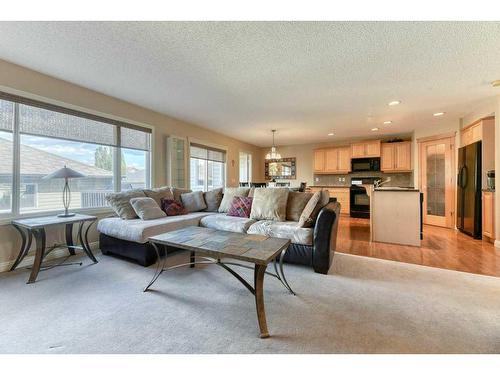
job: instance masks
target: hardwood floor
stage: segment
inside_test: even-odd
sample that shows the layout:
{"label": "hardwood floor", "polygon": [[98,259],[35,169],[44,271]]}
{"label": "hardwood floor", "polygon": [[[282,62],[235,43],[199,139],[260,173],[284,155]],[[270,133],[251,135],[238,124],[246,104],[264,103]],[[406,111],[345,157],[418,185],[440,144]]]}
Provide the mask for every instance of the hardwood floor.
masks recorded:
{"label": "hardwood floor", "polygon": [[420,248],[409,246],[370,242],[370,233],[369,220],[353,218],[342,215],[339,224],[337,246],[338,252],[403,262],[479,274],[494,276],[500,276],[500,250],[487,241],[476,240],[455,230],[426,225],[424,227],[424,238]]}

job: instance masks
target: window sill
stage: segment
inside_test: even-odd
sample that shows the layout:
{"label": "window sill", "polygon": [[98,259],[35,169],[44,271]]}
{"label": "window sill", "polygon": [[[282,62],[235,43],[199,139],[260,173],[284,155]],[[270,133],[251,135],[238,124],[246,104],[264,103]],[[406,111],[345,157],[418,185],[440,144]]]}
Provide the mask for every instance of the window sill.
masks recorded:
{"label": "window sill", "polygon": [[[62,210],[56,210],[54,211],[47,211],[39,212],[25,213],[17,215],[10,215],[8,214],[0,216],[0,226],[10,225],[13,220],[17,219],[38,217],[51,216],[56,215],[63,212]],[[111,208],[107,207],[100,207],[98,208],[71,209],[70,210],[71,212],[83,214],[94,215],[109,214],[114,212]]]}

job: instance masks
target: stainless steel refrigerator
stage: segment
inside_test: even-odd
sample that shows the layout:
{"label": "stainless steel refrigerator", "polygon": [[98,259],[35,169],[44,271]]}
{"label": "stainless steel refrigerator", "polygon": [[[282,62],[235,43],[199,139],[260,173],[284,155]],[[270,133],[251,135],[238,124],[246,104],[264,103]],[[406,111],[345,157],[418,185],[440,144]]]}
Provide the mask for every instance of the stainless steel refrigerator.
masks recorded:
{"label": "stainless steel refrigerator", "polygon": [[479,240],[482,236],[482,208],[481,191],[482,185],[481,178],[482,174],[481,155],[481,142],[476,142],[467,146],[460,148],[458,154],[457,202],[457,228],[461,231]]}

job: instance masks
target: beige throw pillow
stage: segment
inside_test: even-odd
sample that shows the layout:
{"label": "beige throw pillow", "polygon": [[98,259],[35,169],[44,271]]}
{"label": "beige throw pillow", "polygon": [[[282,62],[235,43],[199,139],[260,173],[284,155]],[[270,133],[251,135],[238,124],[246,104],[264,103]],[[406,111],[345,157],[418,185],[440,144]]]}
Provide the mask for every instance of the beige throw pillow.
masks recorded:
{"label": "beige throw pillow", "polygon": [[313,193],[299,192],[289,192],[287,204],[287,210],[286,217],[287,221],[293,221],[298,222],[303,211],[306,205],[313,195]]}
{"label": "beige throw pillow", "polygon": [[138,198],[133,198],[129,201],[134,210],[141,220],[150,220],[168,216],[161,209],[160,207],[153,198],[145,197],[140,197]]}
{"label": "beige throw pillow", "polygon": [[320,198],[311,216],[312,221],[313,225],[316,220],[319,213],[323,207],[329,203],[330,196],[329,195],[329,191],[327,190],[322,190],[320,193]]}
{"label": "beige throw pillow", "polygon": [[211,190],[204,193],[204,197],[207,207],[204,211],[211,212],[218,212],[218,210],[222,200],[223,195],[222,191],[223,191],[222,187],[217,189]]}
{"label": "beige throw pillow", "polygon": [[145,195],[155,200],[159,207],[160,205],[161,207],[161,200],[162,198],[167,199],[174,199],[172,192],[170,187],[159,187],[161,188],[147,189],[143,190]]}
{"label": "beige throw pillow", "polygon": [[173,199],[180,203],[182,203],[181,199],[181,195],[186,193],[190,193],[193,191],[189,189],[174,188],[174,186],[171,190],[173,195]]}
{"label": "beige throw pillow", "polygon": [[311,227],[314,221],[312,218],[313,213],[321,197],[321,193],[322,192],[318,191],[314,193],[305,206],[300,216],[298,226],[301,227]]}
{"label": "beige throw pillow", "polygon": [[286,209],[289,189],[285,188],[255,188],[253,196],[252,207],[250,215],[250,219],[261,220],[265,220],[286,221]]}
{"label": "beige throw pillow", "polygon": [[247,197],[250,189],[248,188],[231,188],[227,187],[229,188],[225,188],[223,197],[218,210],[219,213],[227,213],[230,207],[234,197],[237,196]]}
{"label": "beige throw pillow", "polygon": [[114,210],[119,217],[126,220],[131,219],[137,218],[137,215],[132,206],[130,202],[131,198],[145,197],[144,191],[140,190],[132,190],[124,192],[118,193],[113,193],[106,195],[105,199],[113,210]]}
{"label": "beige throw pillow", "polygon": [[181,201],[183,205],[188,212],[195,212],[204,210],[208,207],[204,199],[203,192],[199,191],[195,191],[197,192],[187,193],[181,194]]}

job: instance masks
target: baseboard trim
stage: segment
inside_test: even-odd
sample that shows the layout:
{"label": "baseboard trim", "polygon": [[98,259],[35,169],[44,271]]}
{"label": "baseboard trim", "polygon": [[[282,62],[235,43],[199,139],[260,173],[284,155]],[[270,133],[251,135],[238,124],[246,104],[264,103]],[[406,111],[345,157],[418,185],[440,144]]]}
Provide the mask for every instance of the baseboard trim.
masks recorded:
{"label": "baseboard trim", "polygon": [[500,248],[500,240],[495,240],[494,245],[495,247]]}
{"label": "baseboard trim", "polygon": [[[64,257],[68,255],[67,249],[62,248],[60,249],[56,249],[49,254],[46,259],[50,260]],[[16,267],[16,270],[24,267],[28,267],[32,265],[34,261],[34,254],[32,255],[27,255],[25,259]],[[9,271],[16,259],[13,259],[8,261],[0,262],[0,273]],[[94,254],[96,255],[100,253],[99,242],[99,241],[89,243],[89,244]],[[82,252],[77,250],[77,254],[83,254]]]}

